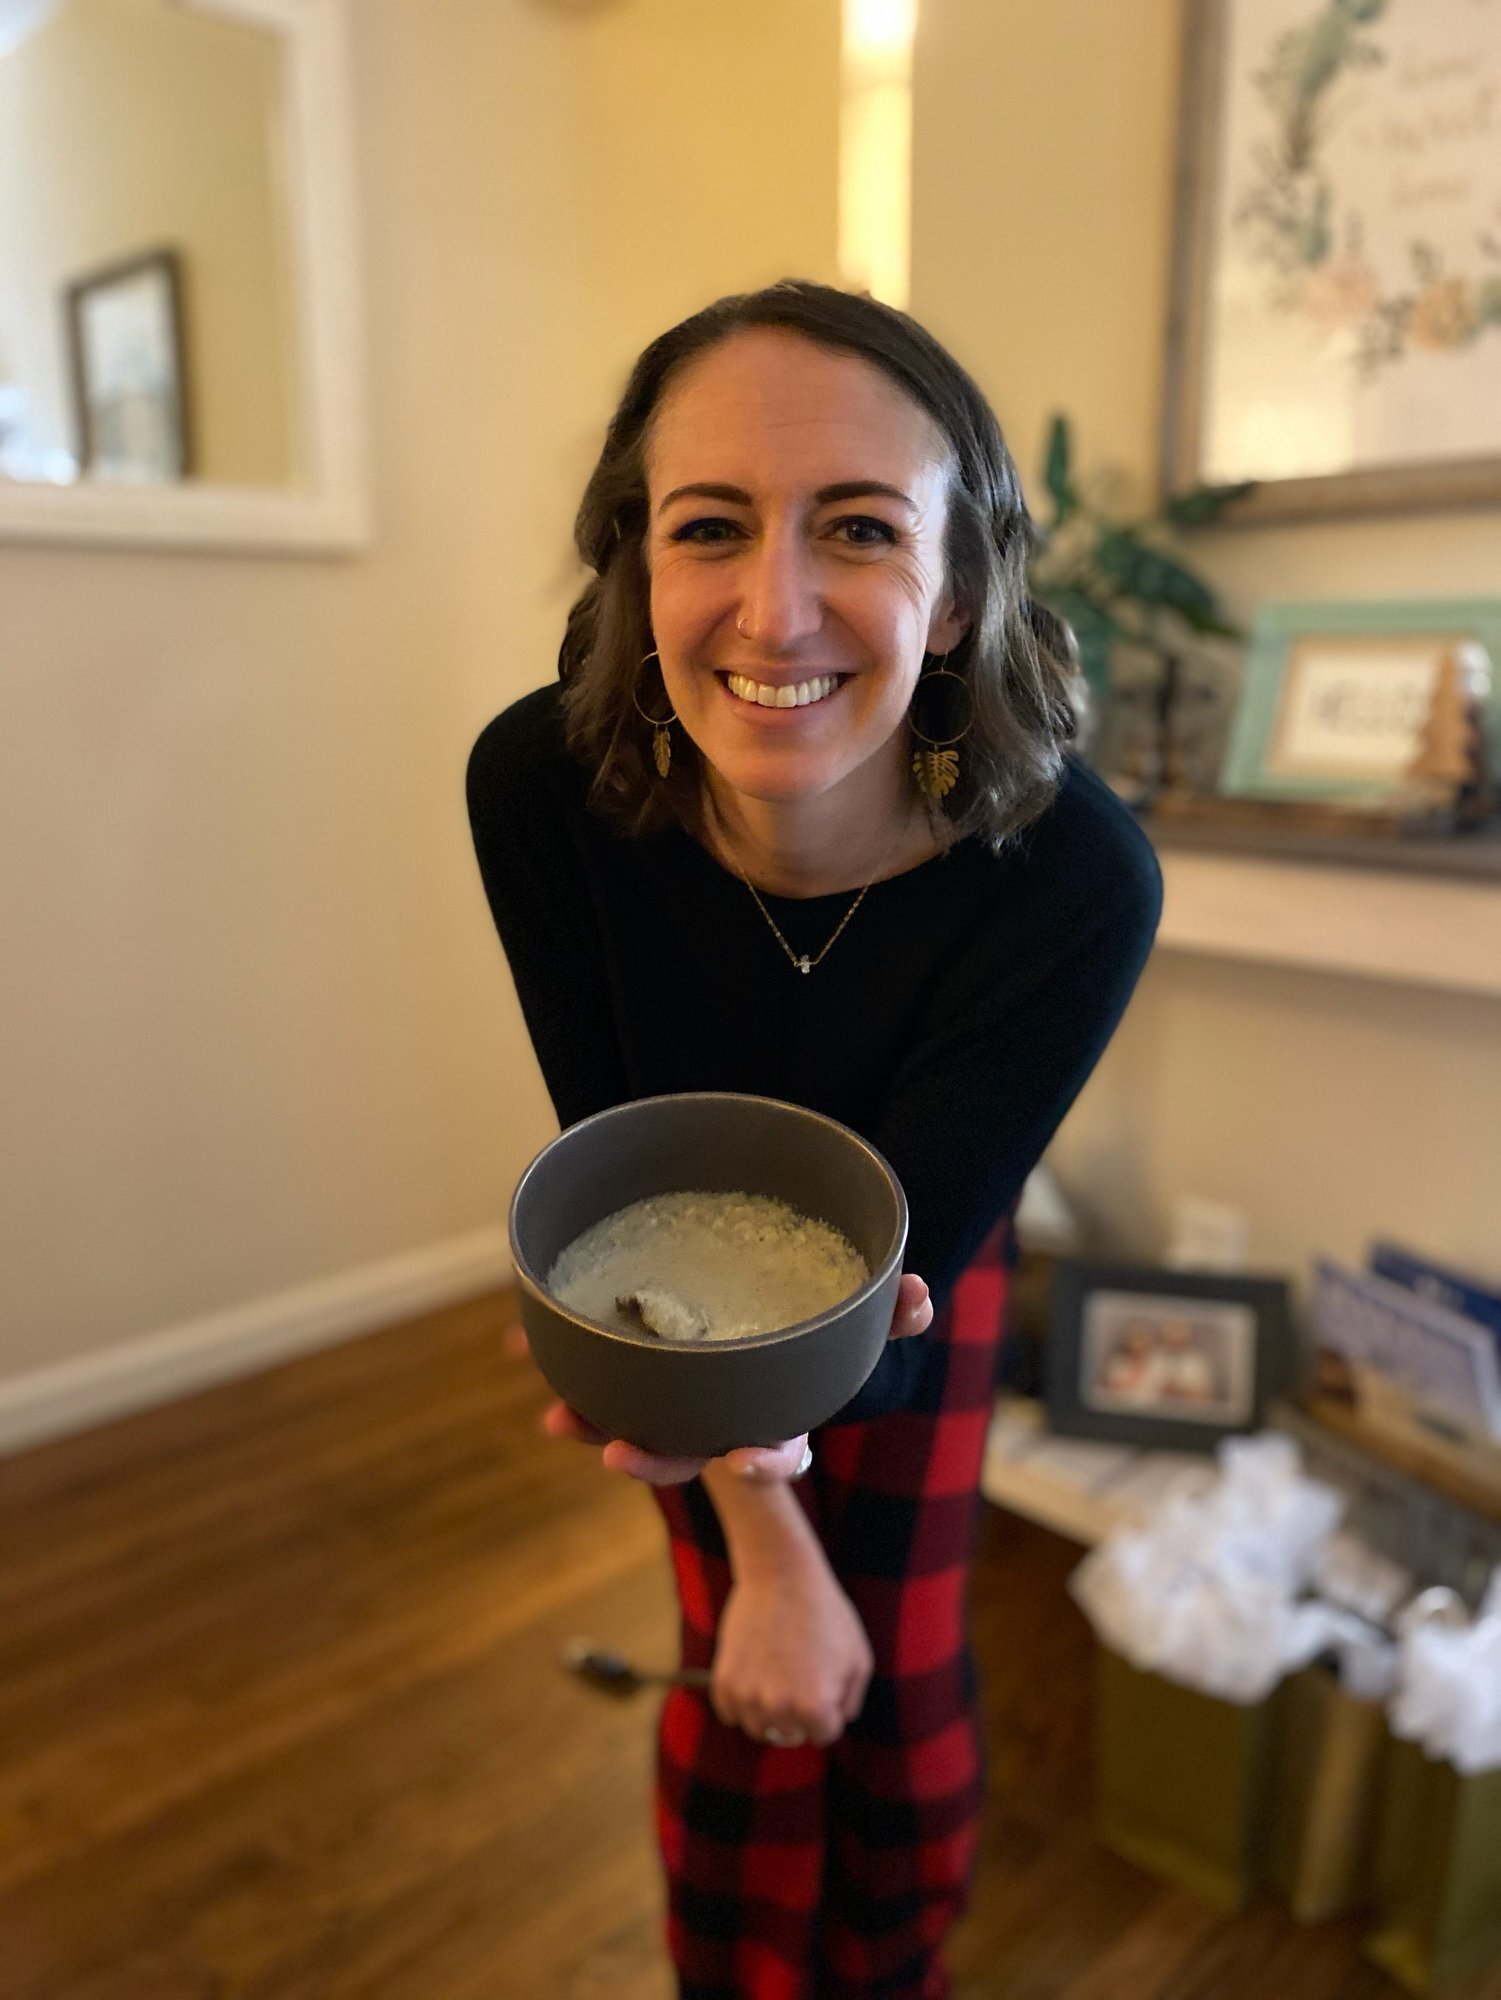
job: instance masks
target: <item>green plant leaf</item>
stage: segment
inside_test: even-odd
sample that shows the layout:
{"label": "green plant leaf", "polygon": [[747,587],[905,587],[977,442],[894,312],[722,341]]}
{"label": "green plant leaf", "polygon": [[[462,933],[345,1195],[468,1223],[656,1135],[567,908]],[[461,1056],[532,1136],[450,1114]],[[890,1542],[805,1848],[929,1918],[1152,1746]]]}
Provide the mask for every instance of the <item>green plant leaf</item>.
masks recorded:
{"label": "green plant leaf", "polygon": [[1124,629],[1108,610],[1081,588],[1066,587],[1051,591],[1041,589],[1034,594],[1068,625],[1078,646],[1081,668],[1096,693],[1103,694],[1109,686],[1111,650],[1115,642],[1124,635]]}
{"label": "green plant leaf", "polygon": [[1050,427],[1045,462],[1045,483],[1054,504],[1056,523],[1067,519],[1078,507],[1078,497],[1071,481],[1071,431],[1067,416],[1055,414]]}
{"label": "green plant leaf", "polygon": [[1096,566],[1121,597],[1133,598],[1148,608],[1172,610],[1200,630],[1223,618],[1214,593],[1184,566],[1144,542],[1130,529],[1108,528],[1101,532],[1096,553]]}
{"label": "green plant leaf", "polygon": [[1219,608],[1211,614],[1197,613],[1174,606],[1176,612],[1193,631],[1205,636],[1215,636],[1233,640],[1241,640],[1246,636],[1244,628],[1228,620]]}
{"label": "green plant leaf", "polygon": [[1191,526],[1202,525],[1216,520],[1223,511],[1254,491],[1259,482],[1249,480],[1232,484],[1202,485],[1168,501],[1163,510],[1163,518],[1175,526]]}

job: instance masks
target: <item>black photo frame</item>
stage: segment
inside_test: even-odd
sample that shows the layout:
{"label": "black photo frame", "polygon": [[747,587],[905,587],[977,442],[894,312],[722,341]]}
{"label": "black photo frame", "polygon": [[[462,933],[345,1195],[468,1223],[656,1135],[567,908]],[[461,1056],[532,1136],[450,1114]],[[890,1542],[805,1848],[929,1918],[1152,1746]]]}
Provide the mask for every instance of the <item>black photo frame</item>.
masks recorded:
{"label": "black photo frame", "polygon": [[86,473],[132,484],[172,483],[189,477],[195,469],[189,410],[182,259],[176,250],[162,247],[125,258],[79,276],[64,291],[78,461]]}
{"label": "black photo frame", "polygon": [[1261,1428],[1270,1402],[1291,1387],[1295,1370],[1288,1287],[1281,1278],[1161,1269],[1147,1266],[1065,1261],[1055,1267],[1046,1348],[1046,1399],[1050,1428],[1059,1434],[1156,1449],[1211,1451],[1221,1439]]}

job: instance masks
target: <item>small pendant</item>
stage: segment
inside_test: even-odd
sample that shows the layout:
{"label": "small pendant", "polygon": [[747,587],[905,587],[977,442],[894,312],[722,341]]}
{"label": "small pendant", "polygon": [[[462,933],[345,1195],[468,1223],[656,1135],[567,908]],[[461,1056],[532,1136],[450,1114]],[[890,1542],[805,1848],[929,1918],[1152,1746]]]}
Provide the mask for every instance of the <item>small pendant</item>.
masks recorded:
{"label": "small pendant", "polygon": [[809,956],[805,954],[797,960],[797,967],[800,972],[806,975],[811,971],[811,965]]}

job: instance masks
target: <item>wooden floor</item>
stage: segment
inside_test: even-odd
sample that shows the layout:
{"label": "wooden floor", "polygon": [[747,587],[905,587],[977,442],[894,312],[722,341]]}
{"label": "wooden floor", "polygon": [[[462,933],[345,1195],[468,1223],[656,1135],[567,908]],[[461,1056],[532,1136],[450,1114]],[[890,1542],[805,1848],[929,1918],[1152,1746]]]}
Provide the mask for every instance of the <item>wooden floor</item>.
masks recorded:
{"label": "wooden floor", "polygon": [[[527,1367],[500,1354],[501,1301],[489,1298],[0,1464],[0,2000],[669,2000],[648,1811],[652,1706],[592,1697],[557,1670],[560,1645],[580,1632],[657,1660],[670,1656],[673,1625],[656,1515],[645,1492],[535,1431],[545,1394]],[[1381,2000],[1397,1990],[1362,1963],[1348,1928],[1297,1929],[1269,1903],[1225,1922],[1095,1847],[1088,1822],[1088,1635],[1061,1588],[1077,1551],[1006,1514],[986,1513],[975,1592],[994,1790],[976,1904],[952,1950],[961,2000],[1262,2000]]]}

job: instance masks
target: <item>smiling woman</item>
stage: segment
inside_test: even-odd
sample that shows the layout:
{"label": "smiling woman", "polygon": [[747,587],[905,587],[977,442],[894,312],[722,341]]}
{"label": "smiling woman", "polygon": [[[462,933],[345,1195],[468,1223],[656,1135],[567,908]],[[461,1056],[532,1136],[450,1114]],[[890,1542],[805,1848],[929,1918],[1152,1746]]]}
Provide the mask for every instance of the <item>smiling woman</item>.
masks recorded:
{"label": "smiling woman", "polygon": [[963,1620],[968,1556],[1000,1325],[954,1314],[953,1285],[1009,1208],[1119,1019],[1151,942],[1160,894],[1152,852],[1114,795],[1065,754],[1071,712],[1057,632],[1024,595],[1027,510],[994,416],[966,373],[912,320],[868,298],[793,282],[713,305],[652,343],[635,368],[580,507],[576,541],[594,576],[569,615],[557,686],[528,695],[488,726],[471,757],[468,797],[481,871],[539,1060],[562,1124],[643,1096],[718,1089],[780,1098],[833,1116],[877,1146],[909,1198],[908,1260],[885,1353],[862,1389],[814,1438],[809,1475],[803,1438],[709,1462],[656,1459],[555,1409],[551,1429],[603,1447],[605,1465],[652,1481],[665,1517],[683,1609],[684,1665],[711,1671],[709,1687],[674,1688],[663,1711],[658,1824],[669,1881],[669,1937],[684,2000],[813,1992],[928,2000],[946,1991],[940,1953],[975,1851],[982,1770]]}
{"label": "smiling woman", "polygon": [[945,540],[952,453],[934,421],[876,367],[779,328],[750,328],[725,339],[684,367],[663,398],[645,449],[652,514],[645,542],[651,624],[665,692],[702,765],[711,850],[787,893],[809,895],[849,888],[931,857],[944,841],[906,777],[905,719],[924,658],[947,656],[967,630],[948,580]]}
{"label": "smiling woman", "polygon": [[[867,298],[808,284],[788,283],[715,303],[654,341],[634,368],[579,509],[575,541],[595,577],[574,607],[559,660],[571,741],[596,774],[594,803],[639,833],[672,824],[713,829],[701,755],[698,728],[712,711],[688,687],[693,622],[712,623],[712,667],[774,688],[837,672],[836,708],[869,707],[881,692],[891,741],[884,753],[905,812],[913,811],[900,719],[924,664],[965,672],[970,698],[959,785],[929,822],[929,854],[954,834],[1001,840],[1034,818],[1054,792],[1072,722],[1061,650],[1042,642],[1024,590],[1029,523],[1016,471],[982,392],[916,322]],[[687,702],[666,782],[659,782],[642,733],[620,729],[624,707],[658,718],[675,712],[679,693]],[[820,816],[854,822],[870,773]],[[785,886],[809,894],[811,878]],[[845,680],[863,680],[848,702]]]}

